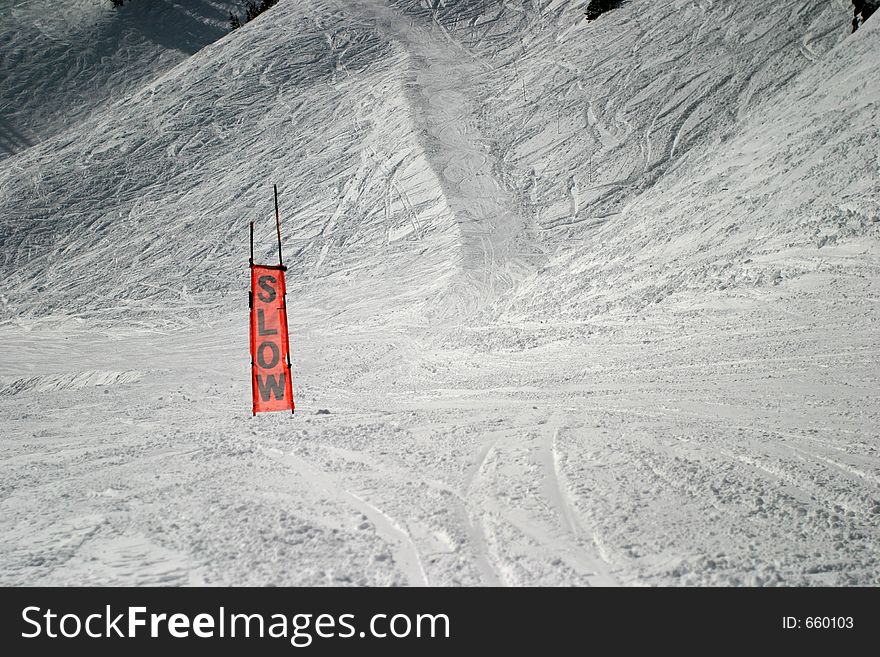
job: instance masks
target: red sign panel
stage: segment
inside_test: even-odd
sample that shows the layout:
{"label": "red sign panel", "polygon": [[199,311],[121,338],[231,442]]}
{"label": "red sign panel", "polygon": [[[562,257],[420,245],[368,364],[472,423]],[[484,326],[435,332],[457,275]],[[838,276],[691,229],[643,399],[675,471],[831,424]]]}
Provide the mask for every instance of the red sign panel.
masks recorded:
{"label": "red sign panel", "polygon": [[294,410],[287,319],[285,300],[286,290],[283,266],[251,265],[251,278],[250,346],[252,365],[253,415],[258,412]]}

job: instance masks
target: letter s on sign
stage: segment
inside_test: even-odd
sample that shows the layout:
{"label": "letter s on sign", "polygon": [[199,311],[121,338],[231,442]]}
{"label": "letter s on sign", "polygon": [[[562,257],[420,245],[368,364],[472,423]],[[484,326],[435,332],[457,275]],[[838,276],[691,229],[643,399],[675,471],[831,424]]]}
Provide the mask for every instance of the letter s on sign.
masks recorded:
{"label": "letter s on sign", "polygon": [[258,294],[258,298],[265,303],[270,303],[276,299],[277,295],[274,285],[278,282],[274,276],[265,275],[258,278],[258,285],[268,294],[264,295],[262,292]]}

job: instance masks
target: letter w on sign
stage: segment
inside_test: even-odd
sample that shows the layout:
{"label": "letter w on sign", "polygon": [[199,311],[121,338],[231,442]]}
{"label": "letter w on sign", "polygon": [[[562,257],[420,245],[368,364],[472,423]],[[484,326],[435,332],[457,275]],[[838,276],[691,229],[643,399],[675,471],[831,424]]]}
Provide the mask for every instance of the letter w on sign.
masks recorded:
{"label": "letter w on sign", "polygon": [[250,345],[252,365],[253,415],[259,412],[294,410],[287,319],[285,303],[286,293],[284,273],[287,268],[282,265],[251,265],[251,294]]}

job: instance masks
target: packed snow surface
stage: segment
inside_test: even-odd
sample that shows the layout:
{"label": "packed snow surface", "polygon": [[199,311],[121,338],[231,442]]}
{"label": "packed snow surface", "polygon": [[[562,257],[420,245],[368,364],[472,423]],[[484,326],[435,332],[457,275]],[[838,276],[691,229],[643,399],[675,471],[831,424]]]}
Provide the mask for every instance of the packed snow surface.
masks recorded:
{"label": "packed snow surface", "polygon": [[[132,0],[117,10],[104,0],[28,0],[6,5],[0,40],[0,584],[562,585],[880,585],[880,405],[878,399],[880,224],[880,12],[851,35],[849,1],[631,0],[589,22],[583,0],[286,0],[230,33],[227,16],[242,3],[213,0]],[[256,261],[276,262],[272,184],[279,187],[297,412],[251,416],[248,341],[248,223],[256,220]]]}

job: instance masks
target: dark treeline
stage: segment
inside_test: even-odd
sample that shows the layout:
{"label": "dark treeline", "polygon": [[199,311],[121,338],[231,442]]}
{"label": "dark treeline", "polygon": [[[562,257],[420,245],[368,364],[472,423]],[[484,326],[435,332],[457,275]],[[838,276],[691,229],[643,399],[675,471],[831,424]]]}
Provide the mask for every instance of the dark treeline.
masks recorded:
{"label": "dark treeline", "polygon": [[278,0],[248,0],[244,6],[245,13],[243,17],[231,12],[229,16],[230,29],[234,30],[240,27],[268,9],[277,4]]}
{"label": "dark treeline", "polygon": [[[232,12],[229,13],[229,23],[232,30],[236,29],[253,19],[260,14],[275,5],[280,0],[249,0],[243,5],[244,13],[242,17],[237,14]],[[118,8],[123,6],[126,0],[111,0],[113,7]]]}
{"label": "dark treeline", "polygon": [[621,0],[590,0],[590,1],[586,8],[585,13],[588,21],[594,20],[604,13],[621,6],[624,2]]}
{"label": "dark treeline", "polygon": [[880,6],[880,1],[876,0],[853,0],[852,4],[854,9],[853,13],[852,32],[856,31],[860,25],[864,23]]}

